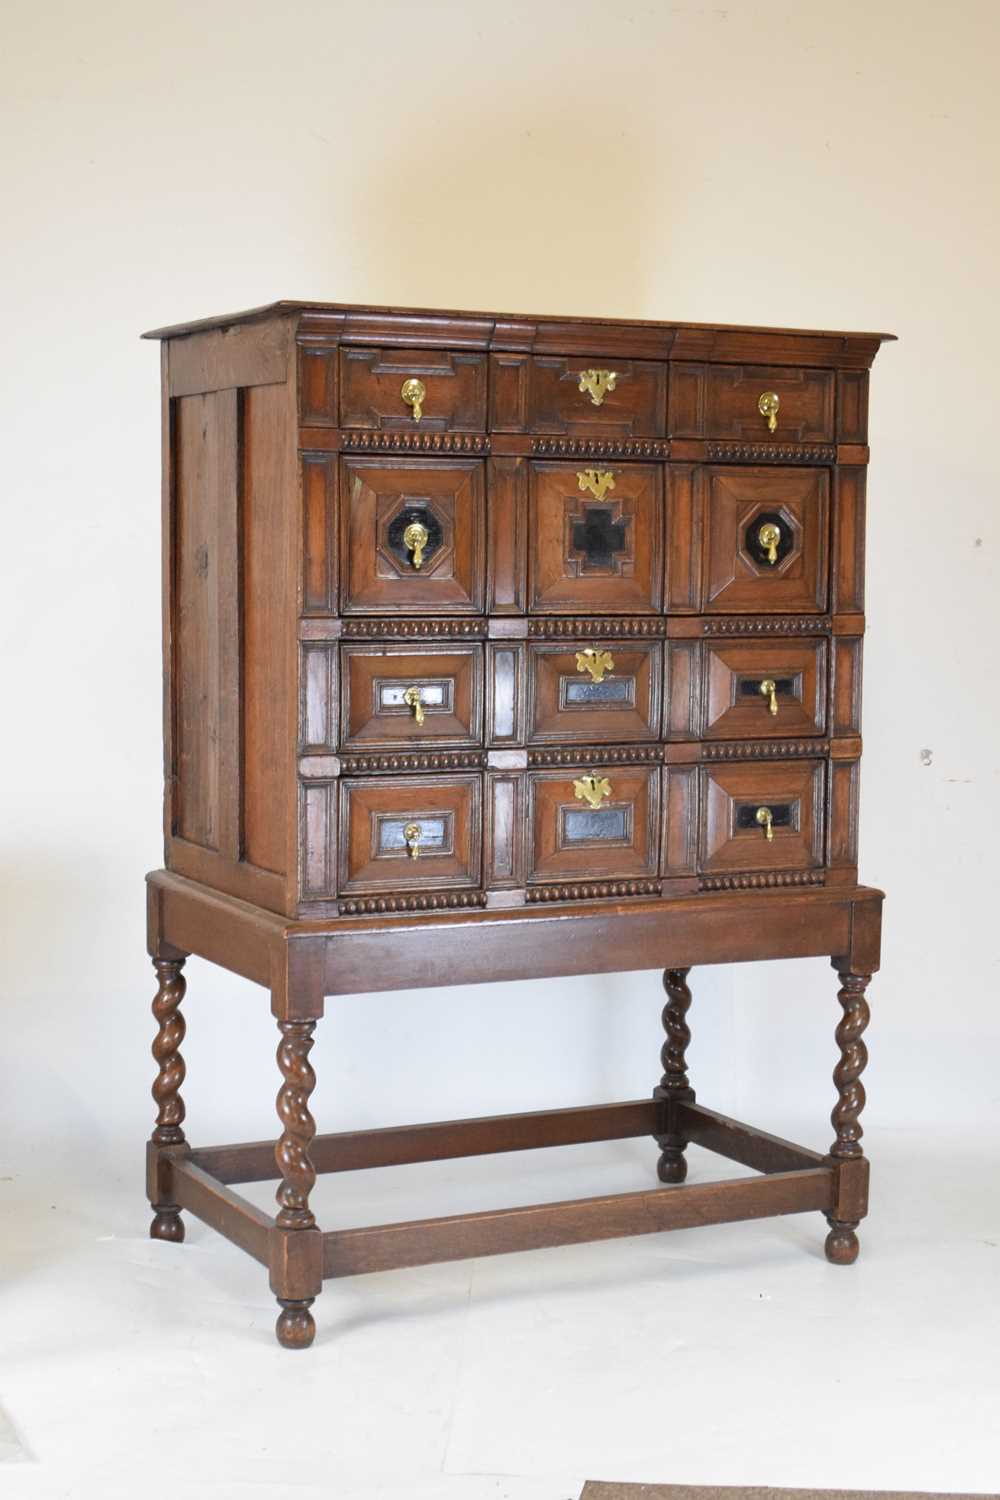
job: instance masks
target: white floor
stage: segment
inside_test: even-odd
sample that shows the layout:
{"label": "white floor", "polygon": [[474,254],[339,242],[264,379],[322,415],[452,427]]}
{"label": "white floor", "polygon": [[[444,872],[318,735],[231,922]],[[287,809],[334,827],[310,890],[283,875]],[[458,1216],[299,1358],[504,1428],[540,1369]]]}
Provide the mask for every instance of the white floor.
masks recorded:
{"label": "white floor", "polygon": [[[149,1242],[139,1169],[113,1168],[83,1192],[42,1173],[0,1183],[0,1217],[6,1228],[0,1329],[0,1496],[161,1500],[569,1500],[587,1479],[1000,1492],[1000,1181],[996,1153],[942,1136],[930,1123],[925,1131],[865,1137],[877,1165],[861,1260],[851,1269],[829,1267],[820,1253],[825,1226],[819,1215],[688,1231],[329,1282],[315,1309],[319,1331],[311,1352],[288,1354],[273,1341],[274,1306],[263,1269],[189,1217],[184,1247]],[[649,1186],[656,1147],[637,1141],[322,1179],[314,1198],[323,1228]],[[691,1150],[692,1180],[734,1173],[725,1163]],[[272,1188],[248,1190],[266,1203]]]}

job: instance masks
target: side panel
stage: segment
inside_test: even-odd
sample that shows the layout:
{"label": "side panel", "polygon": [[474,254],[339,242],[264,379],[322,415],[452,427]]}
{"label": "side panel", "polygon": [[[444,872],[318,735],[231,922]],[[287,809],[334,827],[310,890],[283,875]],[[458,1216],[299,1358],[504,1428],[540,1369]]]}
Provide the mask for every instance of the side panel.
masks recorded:
{"label": "side panel", "polygon": [[166,739],[165,825],[168,868],[273,910],[294,910],[290,873],[294,869],[295,627],[300,501],[295,465],[294,387],[290,379],[292,330],[289,320],[276,320],[235,341],[221,331],[175,341],[164,348],[164,475]]}

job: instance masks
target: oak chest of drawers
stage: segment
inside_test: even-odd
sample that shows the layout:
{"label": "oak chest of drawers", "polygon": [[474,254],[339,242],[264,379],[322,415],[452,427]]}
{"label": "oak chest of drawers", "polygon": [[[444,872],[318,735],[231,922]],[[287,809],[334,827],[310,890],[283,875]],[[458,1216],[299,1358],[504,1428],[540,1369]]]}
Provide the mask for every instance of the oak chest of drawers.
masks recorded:
{"label": "oak chest of drawers", "polygon": [[[661,1178],[679,1183],[688,1139],[759,1166],[769,1150],[737,1145],[727,1122],[696,1104],[684,1069],[686,973],[692,962],[828,953],[845,976],[845,1052],[838,1074],[840,1155],[796,1163],[796,1190],[829,1211],[833,1259],[857,1250],[862,983],[877,964],[879,894],[858,886],[857,847],[868,371],[883,336],[284,304],[156,333],[163,342],[166,754],[166,873],[150,877],[151,950],[161,972],[157,1131],[150,1154],[156,1234],[176,1238],[184,1205],[229,1231],[189,1182],[222,1166],[184,1141],[179,1090],[180,963],[195,951],[268,985],[282,1030],[283,1134],[276,1151],[280,1214],[258,1232],[284,1307],[278,1333],[290,1345],[311,1338],[310,1294],[289,1295],[288,1245],[332,1273],[440,1257],[438,1240],[403,1257],[317,1232],[307,1202],[318,1151],[307,1106],[311,1033],[326,994],[648,966],[667,968],[665,1074],[654,1097],[629,1117],[534,1128],[520,1145],[651,1132],[662,1143]],[[400,1161],[460,1153],[410,1134]],[[478,1149],[510,1149],[497,1122],[478,1122]],[[537,1233],[531,1244],[592,1237],[590,1228]],[[495,1224],[466,1253],[511,1246]],[[679,1214],[686,1189],[652,1195]],[[834,1201],[852,1181],[852,1210]]]}

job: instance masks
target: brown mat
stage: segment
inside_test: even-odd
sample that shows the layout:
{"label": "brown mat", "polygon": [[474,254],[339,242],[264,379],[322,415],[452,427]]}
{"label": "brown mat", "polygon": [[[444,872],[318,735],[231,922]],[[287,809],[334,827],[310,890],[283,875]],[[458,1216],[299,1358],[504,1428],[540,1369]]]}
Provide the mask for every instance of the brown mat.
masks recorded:
{"label": "brown mat", "polygon": [[728,1487],[699,1487],[672,1485],[623,1484],[609,1482],[587,1481],[579,1500],[1000,1500],[995,1492],[973,1495],[912,1492],[820,1490]]}

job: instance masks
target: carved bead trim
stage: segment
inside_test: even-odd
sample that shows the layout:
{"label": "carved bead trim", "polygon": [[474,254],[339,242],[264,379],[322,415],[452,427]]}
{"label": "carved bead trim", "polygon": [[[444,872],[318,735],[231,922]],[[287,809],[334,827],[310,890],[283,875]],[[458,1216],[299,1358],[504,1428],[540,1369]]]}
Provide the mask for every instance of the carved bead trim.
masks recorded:
{"label": "carved bead trim", "polygon": [[393,914],[484,907],[486,903],[485,891],[465,891],[461,892],[437,893],[361,898],[340,901],[339,914],[347,916]]}
{"label": "carved bead trim", "polygon": [[709,461],[724,462],[769,462],[787,464],[835,463],[836,459],[836,447],[831,445],[787,445],[756,443],[722,442],[707,442],[706,447],[706,456]]}
{"label": "carved bead trim", "polygon": [[483,769],[486,758],[484,752],[472,751],[445,751],[441,752],[427,752],[349,755],[341,757],[341,769],[343,774],[351,775],[384,772],[397,772]]}
{"label": "carved bead trim", "polygon": [[752,618],[738,617],[706,619],[702,621],[702,634],[710,636],[781,635],[829,634],[833,625],[829,617],[810,617],[792,616],[786,617]]}
{"label": "carved bead trim", "polygon": [[549,886],[529,887],[526,892],[526,901],[530,904],[561,901],[653,896],[660,894],[659,881],[654,879],[646,880],[593,882]]}
{"label": "carved bead trim", "polygon": [[625,637],[644,638],[658,638],[664,636],[666,631],[666,621],[661,618],[624,617],[607,619],[597,618],[541,618],[528,620],[528,638],[549,638],[582,637],[617,638]]}
{"label": "carved bead trim", "polygon": [[650,439],[604,439],[580,437],[556,437],[532,437],[531,448],[534,455],[558,457],[617,457],[661,460],[669,457],[670,442]]}
{"label": "carved bead trim", "polygon": [[349,431],[342,434],[342,449],[351,451],[362,450],[422,453],[488,454],[491,450],[491,439],[483,434],[414,432],[410,431]]}
{"label": "carved bead trim", "polygon": [[750,890],[803,886],[820,886],[825,884],[825,871],[765,872],[702,877],[699,881],[699,890],[707,892],[714,891]]}
{"label": "carved bead trim", "polygon": [[595,765],[640,764],[659,763],[663,756],[663,747],[658,745],[643,746],[611,747],[590,749],[570,747],[528,750],[527,761],[529,767],[550,767]]}
{"label": "carved bead trim", "polygon": [[485,619],[360,619],[347,618],[343,621],[343,635],[344,639],[395,638],[405,639],[441,637],[456,638],[486,638],[487,623]]}
{"label": "carved bead trim", "polygon": [[829,742],[824,740],[766,741],[712,744],[703,746],[701,760],[708,762],[731,760],[765,760],[825,756],[830,750]]}

